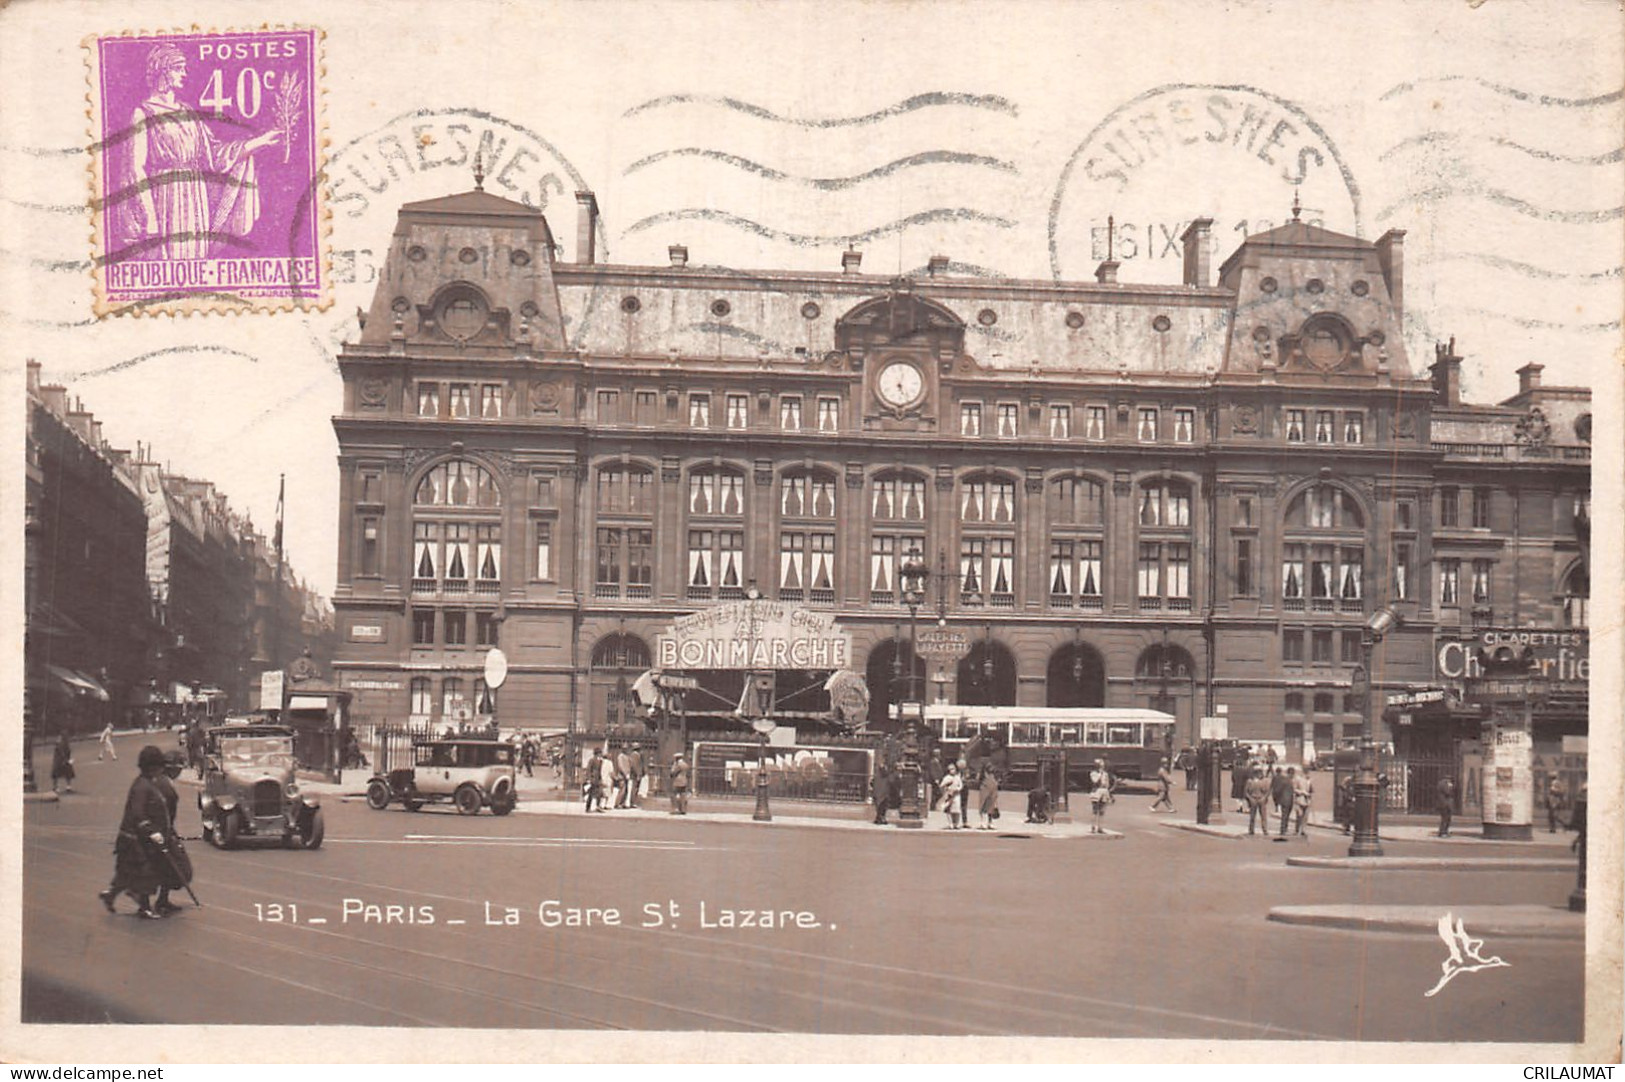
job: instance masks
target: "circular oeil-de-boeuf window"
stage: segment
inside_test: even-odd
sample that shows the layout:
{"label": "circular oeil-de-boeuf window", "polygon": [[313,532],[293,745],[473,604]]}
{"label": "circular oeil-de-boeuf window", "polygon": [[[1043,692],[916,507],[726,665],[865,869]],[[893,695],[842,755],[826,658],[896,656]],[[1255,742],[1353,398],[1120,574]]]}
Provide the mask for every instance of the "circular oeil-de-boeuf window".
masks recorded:
{"label": "circular oeil-de-boeuf window", "polygon": [[731,303],[725,299],[715,299],[710,306],[710,311],[713,316],[719,317],[726,317],[731,311]]}
{"label": "circular oeil-de-boeuf window", "polygon": [[1349,357],[1351,345],[1350,338],[1341,324],[1334,320],[1316,318],[1306,323],[1302,331],[1301,346],[1305,358],[1313,367],[1325,371],[1333,370],[1343,365]]}
{"label": "circular oeil-de-boeuf window", "polygon": [[641,301],[636,295],[626,295],[622,300],[620,304],[621,310],[626,313],[635,313],[639,311],[641,307]]}
{"label": "circular oeil-de-boeuf window", "polygon": [[1356,296],[1363,297],[1369,294],[1370,285],[1366,280],[1361,279],[1353,282],[1351,286],[1351,292]]}
{"label": "circular oeil-de-boeuf window", "polygon": [[479,258],[478,252],[473,247],[465,247],[460,250],[458,258],[463,264],[470,264],[476,262]]}
{"label": "circular oeil-de-boeuf window", "polygon": [[815,301],[808,301],[801,306],[800,312],[803,318],[809,320],[817,319],[821,313],[821,308]]}
{"label": "circular oeil-de-boeuf window", "polygon": [[1267,276],[1260,280],[1259,287],[1263,293],[1270,294],[1276,292],[1278,288],[1277,279]]}
{"label": "circular oeil-de-boeuf window", "polygon": [[992,308],[983,308],[978,314],[977,318],[979,323],[984,326],[991,326],[998,322],[998,315]]}
{"label": "circular oeil-de-boeuf window", "polygon": [[1084,325],[1085,319],[1084,315],[1080,312],[1076,311],[1069,311],[1065,317],[1065,322],[1068,327],[1075,330],[1080,328]]}
{"label": "circular oeil-de-boeuf window", "polygon": [[473,337],[484,327],[488,313],[487,305],[478,295],[471,293],[459,293],[448,298],[442,303],[437,320],[441,328],[453,338],[465,341]]}

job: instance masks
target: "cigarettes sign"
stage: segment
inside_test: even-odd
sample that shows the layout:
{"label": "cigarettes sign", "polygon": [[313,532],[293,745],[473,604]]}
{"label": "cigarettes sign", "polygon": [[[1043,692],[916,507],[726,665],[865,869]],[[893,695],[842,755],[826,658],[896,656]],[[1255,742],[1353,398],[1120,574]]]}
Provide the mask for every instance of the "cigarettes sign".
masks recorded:
{"label": "cigarettes sign", "polygon": [[1534,667],[1530,675],[1536,681],[1549,685],[1585,685],[1589,680],[1588,637],[1586,631],[1529,629],[1483,629],[1468,637],[1438,639],[1436,649],[1436,673],[1441,678],[1449,680],[1476,680],[1484,675],[1477,656],[1479,650],[1491,651],[1502,646],[1532,650]]}

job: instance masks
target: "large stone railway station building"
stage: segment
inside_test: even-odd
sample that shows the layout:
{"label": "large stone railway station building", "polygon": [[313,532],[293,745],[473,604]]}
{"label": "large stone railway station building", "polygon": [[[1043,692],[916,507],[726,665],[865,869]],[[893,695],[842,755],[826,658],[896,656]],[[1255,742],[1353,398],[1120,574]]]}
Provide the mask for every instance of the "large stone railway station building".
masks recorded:
{"label": "large stone railway station building", "polygon": [[[1459,734],[1459,685],[1487,631],[1540,628],[1585,653],[1590,419],[1587,389],[1543,386],[1535,359],[1519,370],[1519,393],[1499,404],[1464,403],[1454,342],[1419,360],[1404,347],[1404,234],[1361,240],[1295,220],[1246,241],[1215,268],[1208,220],[1188,226],[1183,285],[1122,283],[1110,260],[1086,283],[950,276],[946,256],[911,277],[864,274],[857,250],[826,271],[738,270],[698,265],[676,244],[664,266],[606,265],[595,260],[596,201],[582,192],[571,263],[538,210],[477,190],[402,206],[374,302],[342,358],[338,678],[357,693],[357,720],[427,723],[494,713],[503,726],[594,729],[632,719],[634,683],[676,620],[757,593],[789,616],[815,611],[850,637],[846,665],[867,679],[872,723],[883,728],[908,684],[909,624],[899,573],[913,554],[929,569],[918,626],[958,633],[964,656],[916,663],[928,699],[968,704],[1165,707],[1192,741],[1200,716],[1226,713],[1232,737],[1279,742],[1293,759],[1362,734],[1361,628],[1376,609],[1391,606],[1404,623],[1375,648],[1370,687],[1390,708],[1380,738],[1423,745]],[[827,658],[805,658],[806,669],[778,668],[776,710],[807,720],[829,711]],[[746,675],[732,668],[694,671],[688,711],[730,716]],[[1537,717],[1537,740],[1585,731],[1584,683],[1578,695]],[[499,643],[510,665],[500,693],[483,684],[482,655]]]}

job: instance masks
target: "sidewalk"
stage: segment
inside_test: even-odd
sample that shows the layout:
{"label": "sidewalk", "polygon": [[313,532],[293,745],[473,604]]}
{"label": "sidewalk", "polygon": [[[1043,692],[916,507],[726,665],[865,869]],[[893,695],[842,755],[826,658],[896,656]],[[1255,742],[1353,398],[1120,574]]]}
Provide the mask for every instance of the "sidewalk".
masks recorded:
{"label": "sidewalk", "polygon": [[[1396,820],[1380,820],[1379,839],[1385,841],[1420,842],[1449,846],[1510,845],[1524,847],[1537,846],[1544,850],[1567,851],[1575,835],[1564,832],[1550,834],[1537,828],[1532,839],[1526,842],[1484,838],[1480,823],[1458,820],[1461,825],[1445,838],[1437,835],[1436,820],[1429,819],[1426,826],[1412,817],[1401,817]],[[1223,821],[1201,825],[1190,819],[1168,820],[1165,826],[1221,838],[1247,838],[1247,815],[1227,809],[1222,816]],[[1334,822],[1329,812],[1311,811],[1307,825],[1317,838],[1343,835],[1343,825]],[[1272,813],[1270,837],[1274,837],[1279,825]]]}
{"label": "sidewalk", "polygon": [[1281,923],[1358,931],[1438,935],[1440,919],[1448,912],[1475,938],[1500,937],[1584,940],[1585,915],[1555,907],[1532,905],[1455,906],[1451,907],[1411,905],[1308,905],[1273,907],[1266,919]]}

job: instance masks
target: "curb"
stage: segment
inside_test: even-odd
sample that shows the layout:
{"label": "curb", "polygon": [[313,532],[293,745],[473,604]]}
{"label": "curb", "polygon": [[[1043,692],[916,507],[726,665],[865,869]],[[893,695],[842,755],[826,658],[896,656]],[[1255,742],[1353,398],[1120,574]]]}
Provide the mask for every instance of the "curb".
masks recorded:
{"label": "curb", "polygon": [[1265,919],[1287,924],[1368,932],[1437,935],[1440,918],[1447,912],[1458,918],[1471,934],[1479,937],[1488,936],[1584,941],[1585,923],[1584,914],[1571,914],[1565,909],[1534,905],[1444,907],[1438,906],[1364,906],[1311,905],[1273,907]]}
{"label": "curb", "polygon": [[1305,834],[1290,834],[1283,837],[1273,832],[1264,832],[1259,835],[1251,835],[1239,828],[1214,825],[1207,825],[1191,822],[1177,822],[1165,821],[1162,825],[1170,828],[1208,836],[1236,840],[1252,837],[1262,837],[1271,841],[1285,840],[1300,843],[1307,843],[1309,837]]}
{"label": "curb", "polygon": [[52,791],[41,791],[43,792],[27,793],[22,794],[24,803],[56,803],[60,801],[60,795]]}
{"label": "curb", "polygon": [[1350,869],[1368,871],[1535,871],[1576,873],[1575,861],[1536,858],[1374,857],[1289,857],[1286,863],[1291,866],[1322,869]]}

